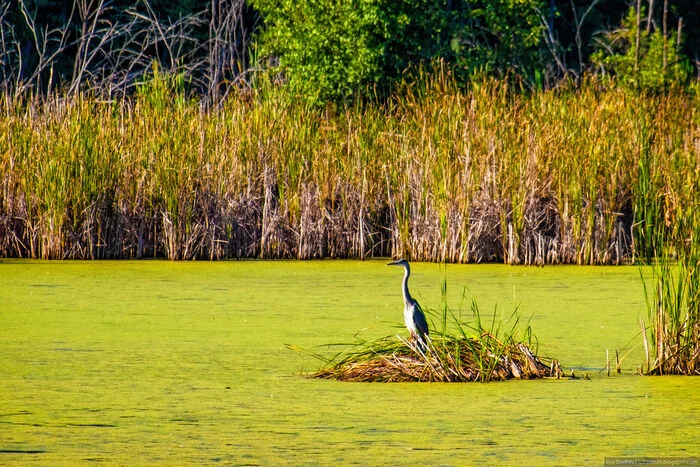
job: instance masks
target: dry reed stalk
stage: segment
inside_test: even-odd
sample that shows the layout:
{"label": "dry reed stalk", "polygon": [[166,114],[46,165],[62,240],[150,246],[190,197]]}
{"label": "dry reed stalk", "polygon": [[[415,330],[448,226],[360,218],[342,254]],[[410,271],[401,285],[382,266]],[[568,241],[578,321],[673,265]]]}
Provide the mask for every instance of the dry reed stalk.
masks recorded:
{"label": "dry reed stalk", "polygon": [[640,324],[643,340],[645,352],[646,362],[646,373],[648,374],[650,370],[650,358],[649,347],[647,337],[647,331],[643,320],[640,320]]}

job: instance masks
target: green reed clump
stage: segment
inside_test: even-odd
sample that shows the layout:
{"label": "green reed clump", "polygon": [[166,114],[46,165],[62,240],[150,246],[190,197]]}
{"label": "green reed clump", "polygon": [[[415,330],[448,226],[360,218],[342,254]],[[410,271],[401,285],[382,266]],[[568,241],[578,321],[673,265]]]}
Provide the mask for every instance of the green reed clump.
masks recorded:
{"label": "green reed clump", "polygon": [[502,329],[503,322],[497,320],[495,313],[488,327],[484,325],[476,302],[471,300],[472,323],[463,322],[443,303],[442,313],[438,318],[442,326],[436,329],[434,325],[425,347],[399,336],[382,338],[374,341],[361,341],[329,358],[316,354],[312,354],[325,362],[325,366],[311,376],[320,378],[367,382],[459,382],[541,378],[550,374],[550,367],[533,353],[531,332],[528,325],[523,339],[516,338],[519,319],[516,311],[509,317],[510,328]]}
{"label": "green reed clump", "polygon": [[[667,121],[658,123],[665,136],[660,150],[654,150],[654,142],[648,127],[644,127],[640,134],[643,139],[643,151],[638,163],[637,178],[634,185],[638,216],[635,242],[639,259],[651,264],[652,274],[649,287],[644,281],[650,325],[644,329],[644,340],[647,357],[645,372],[649,374],[700,374],[700,183],[700,162],[697,139],[700,117],[696,107],[688,116],[692,120],[694,140]],[[660,107],[659,113],[663,115],[674,110]]]}
{"label": "green reed clump", "polygon": [[132,98],[105,103],[90,95],[21,100],[5,95],[0,102],[0,255],[50,258],[135,258],[154,256],[176,259],[261,257],[293,258],[396,256],[435,261],[472,262],[614,264],[633,261],[635,249],[653,251],[652,226],[676,222],[673,206],[657,195],[673,191],[680,179],[697,180],[700,97],[676,91],[653,97],[619,89],[601,91],[597,83],[584,83],[580,89],[521,94],[496,81],[475,83],[467,90],[459,89],[446,70],[424,71],[413,84],[408,83],[385,103],[359,102],[345,109],[318,109],[307,106],[288,89],[263,81],[255,89],[233,92],[220,108],[207,110],[184,93],[181,82],[156,70]]}
{"label": "green reed clump", "polygon": [[678,222],[668,234],[667,240],[663,244],[658,260],[652,267],[651,292],[644,283],[650,324],[644,331],[650,337],[644,336],[645,346],[647,355],[646,374],[673,374],[700,375],[700,202],[692,205],[681,207]]}

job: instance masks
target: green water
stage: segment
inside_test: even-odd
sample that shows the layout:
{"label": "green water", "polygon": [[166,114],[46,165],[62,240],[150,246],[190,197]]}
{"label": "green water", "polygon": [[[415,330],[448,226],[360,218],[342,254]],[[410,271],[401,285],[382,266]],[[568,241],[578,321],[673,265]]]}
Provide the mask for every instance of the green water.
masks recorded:
{"label": "green water", "polygon": [[[311,347],[331,342],[351,341],[356,332],[366,339],[402,333],[401,271],[385,267],[383,261],[251,262],[46,262],[5,260],[0,263],[0,464],[38,463],[44,465],[101,461],[111,464],[178,463],[270,464],[285,463],[439,464],[458,465],[473,462],[532,464],[547,463],[602,463],[605,456],[697,456],[700,431],[700,377],[636,377],[634,373],[644,354],[638,346],[623,362],[623,375],[609,378],[599,371],[604,365],[606,348],[623,347],[638,331],[637,319],[647,315],[638,270],[633,267],[513,267],[498,265],[447,266],[446,275],[450,304],[457,309],[464,284],[487,311],[496,305],[507,316],[517,304],[539,340],[539,350],[592,379],[453,384],[362,384],[306,379],[298,373],[317,369],[317,360],[285,349],[285,344]],[[411,283],[412,294],[427,308],[438,308],[443,271],[436,265],[415,263]]]}

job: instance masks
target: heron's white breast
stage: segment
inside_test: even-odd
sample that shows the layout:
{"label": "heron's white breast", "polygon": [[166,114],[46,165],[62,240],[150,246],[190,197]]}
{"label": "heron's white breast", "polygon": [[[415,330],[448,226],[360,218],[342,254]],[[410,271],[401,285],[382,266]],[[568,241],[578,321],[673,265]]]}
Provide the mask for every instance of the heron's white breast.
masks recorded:
{"label": "heron's white breast", "polygon": [[417,329],[415,323],[413,319],[414,308],[411,304],[411,306],[406,306],[404,309],[404,318],[405,324],[409,331],[417,332]]}

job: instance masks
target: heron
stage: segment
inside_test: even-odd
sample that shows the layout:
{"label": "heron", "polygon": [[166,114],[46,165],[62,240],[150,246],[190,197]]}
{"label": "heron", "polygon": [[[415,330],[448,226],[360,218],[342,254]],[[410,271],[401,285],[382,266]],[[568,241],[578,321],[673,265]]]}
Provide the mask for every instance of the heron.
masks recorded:
{"label": "heron", "polygon": [[423,351],[426,347],[426,338],[429,333],[428,325],[424,314],[418,302],[410,295],[408,287],[408,280],[410,276],[410,264],[404,258],[387,264],[388,266],[400,266],[404,268],[404,275],[402,288],[404,303],[404,318],[405,324],[412,338],[418,342]]}

